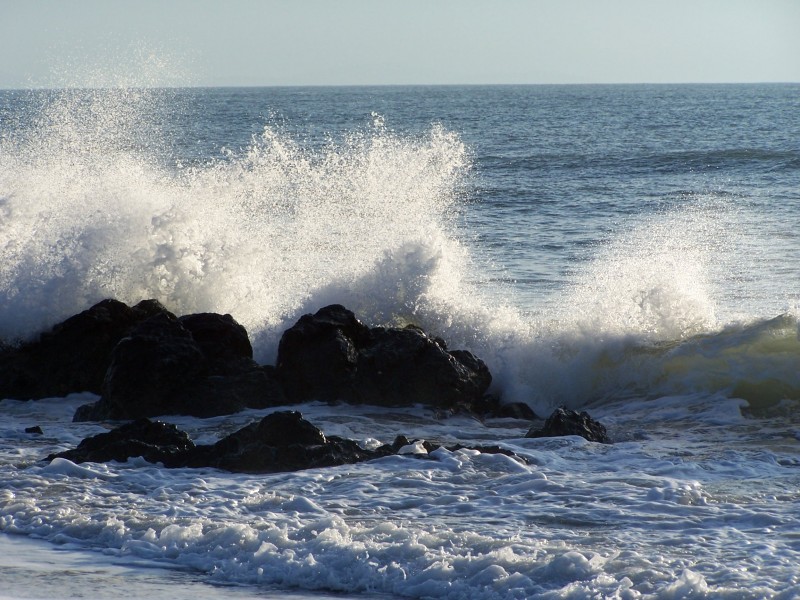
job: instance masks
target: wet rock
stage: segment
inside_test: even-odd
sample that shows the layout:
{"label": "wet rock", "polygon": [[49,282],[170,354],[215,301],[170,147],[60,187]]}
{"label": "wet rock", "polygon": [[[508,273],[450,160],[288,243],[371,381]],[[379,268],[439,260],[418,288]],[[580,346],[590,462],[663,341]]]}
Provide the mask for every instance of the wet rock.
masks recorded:
{"label": "wet rock", "polygon": [[359,321],[352,312],[339,305],[324,307],[314,315],[305,315],[291,328],[284,333],[279,346],[277,366],[278,375],[288,399],[295,402],[316,400],[396,406],[423,404],[440,408],[467,406],[481,398],[491,382],[491,376],[484,362],[465,351],[448,351],[442,341],[413,326],[402,328],[369,328]]}
{"label": "wet rock", "polygon": [[208,362],[213,374],[225,375],[236,370],[242,363],[246,364],[253,359],[253,350],[246,329],[229,314],[222,315],[214,313],[199,313],[180,317],[179,322],[189,332]]}
{"label": "wet rock", "polygon": [[369,336],[369,329],[359,321],[352,312],[339,305],[332,305],[323,308],[313,315],[309,314],[302,316],[294,326],[284,332],[279,344],[277,363],[278,375],[286,395],[291,401],[300,402],[309,400],[334,401],[350,394],[357,367],[358,349]]}
{"label": "wet rock", "polygon": [[79,408],[74,417],[75,421],[100,420],[122,420],[173,414],[207,417],[229,414],[248,408],[263,408],[285,403],[285,399],[274,375],[274,369],[257,365],[252,359],[252,350],[245,330],[228,315],[203,314],[180,318],[164,312],[140,323],[113,350],[99,401]]}
{"label": "wet rock", "polygon": [[504,403],[496,396],[487,394],[480,399],[472,404],[471,409],[472,412],[482,418],[511,418],[530,421],[535,420],[539,418],[530,406],[522,402]]}
{"label": "wet rock", "polygon": [[364,450],[354,441],[336,437],[327,438],[320,430],[306,420],[297,411],[280,411],[272,414],[230,435],[213,445],[199,448],[189,462],[187,466],[209,466],[235,472],[264,473],[291,471],[356,463],[391,454],[388,450]]}
{"label": "wet rock", "polygon": [[373,328],[370,332],[369,343],[359,350],[352,390],[343,399],[350,402],[391,406],[413,405],[419,403],[440,408],[460,406],[467,406],[482,396],[491,383],[491,374],[482,362],[466,351],[457,352],[461,359],[454,353],[446,350],[419,328],[411,326],[402,329],[390,328]]}
{"label": "wet rock", "polygon": [[136,324],[156,314],[168,312],[161,304],[154,300],[143,301],[133,307],[108,298],[56,325],[49,331],[42,334],[35,340],[18,346],[4,345],[0,351],[0,398],[10,398],[23,400],[65,396],[70,393],[89,391],[98,394],[100,393],[113,348]]}
{"label": "wet rock", "polygon": [[560,406],[550,415],[541,429],[532,428],[525,436],[529,438],[565,436],[574,435],[582,437],[590,441],[602,443],[611,443],[605,427],[593,418],[585,411],[580,413]]}
{"label": "wet rock", "polygon": [[[161,463],[167,467],[212,467],[234,472],[259,473],[275,473],[356,463],[401,453],[405,454],[404,449],[416,443],[401,435],[392,442],[371,450],[362,449],[355,441],[325,434],[295,411],[277,411],[210,445],[194,445],[187,435],[172,425],[140,419],[112,430],[83,440],[77,448],[48,456],[46,460],[65,458],[77,463],[90,462],[124,461],[132,457],[142,457],[151,463]],[[425,459],[440,446],[429,442],[419,441],[426,453],[407,455],[416,458]],[[472,448],[484,452],[516,456],[511,452],[496,446]],[[448,449],[454,451],[466,447],[458,445]]]}
{"label": "wet rock", "polygon": [[76,463],[91,462],[105,462],[114,461],[123,462],[133,457],[141,457],[152,463],[161,463],[169,467],[178,467],[183,465],[195,446],[186,433],[178,429],[174,425],[151,421],[147,419],[140,419],[106,432],[84,439],[75,449],[48,456],[46,460],[50,461],[56,458],[64,458]]}
{"label": "wet rock", "polygon": [[28,434],[39,435],[43,435],[43,431],[40,426],[33,426],[25,428],[24,432]]}

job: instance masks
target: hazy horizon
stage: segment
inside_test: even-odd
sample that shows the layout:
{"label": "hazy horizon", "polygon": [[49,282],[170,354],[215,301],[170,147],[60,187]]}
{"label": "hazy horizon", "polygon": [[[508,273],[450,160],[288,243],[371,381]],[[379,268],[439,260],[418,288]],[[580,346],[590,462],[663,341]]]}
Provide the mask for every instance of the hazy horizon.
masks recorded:
{"label": "hazy horizon", "polygon": [[335,3],[322,0],[237,0],[221,3],[205,0],[142,1],[130,4],[121,0],[78,0],[68,3],[55,0],[0,1],[0,89],[80,87],[261,87],[490,85],[681,84],[706,83],[795,83],[800,81],[800,1],[766,0],[756,3],[739,0],[675,0],[668,2],[561,0],[482,0],[396,1],[343,0]]}

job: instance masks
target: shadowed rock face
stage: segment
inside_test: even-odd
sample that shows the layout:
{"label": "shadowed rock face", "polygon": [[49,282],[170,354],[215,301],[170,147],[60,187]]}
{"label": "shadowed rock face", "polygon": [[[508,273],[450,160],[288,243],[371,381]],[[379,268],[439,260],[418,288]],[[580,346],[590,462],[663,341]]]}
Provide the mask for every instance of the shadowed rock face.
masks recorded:
{"label": "shadowed rock face", "polygon": [[421,329],[411,326],[404,328],[368,328],[355,318],[354,314],[340,305],[324,307],[314,315],[305,315],[291,328],[284,333],[279,346],[277,369],[279,378],[289,399],[298,402],[314,399],[394,406],[421,404],[442,408],[468,406],[480,400],[491,382],[491,375],[483,362],[466,351],[449,352],[442,341],[429,336]]}
{"label": "shadowed rock face", "polygon": [[167,313],[166,309],[155,300],[143,301],[133,307],[109,298],[58,324],[35,340],[17,347],[10,346],[0,349],[0,397],[24,400],[63,396],[70,393],[87,391],[100,394],[112,351],[122,338],[138,323],[157,314]]}
{"label": "shadowed rock face", "polygon": [[87,438],[80,442],[77,448],[49,456],[47,461],[58,457],[67,459],[77,463],[88,462],[105,462],[114,461],[123,462],[132,457],[142,457],[153,463],[161,462],[166,466],[180,466],[186,458],[196,447],[185,432],[178,430],[176,426],[159,422],[153,422],[147,419],[139,419],[110,431]]}
{"label": "shadowed rock face", "polygon": [[132,419],[169,414],[182,414],[203,417],[234,413],[247,408],[262,408],[286,403],[274,376],[274,369],[257,365],[252,359],[252,350],[245,329],[229,315],[204,314],[192,315],[180,319],[164,312],[142,322],[115,346],[103,383],[101,399],[96,403],[79,408],[75,416],[75,421]]}
{"label": "shadowed rock face", "polygon": [[543,428],[539,429],[532,428],[525,436],[529,438],[550,437],[577,435],[590,441],[604,443],[611,443],[605,427],[585,412],[578,413],[572,410],[561,407],[554,411],[546,421]]}
{"label": "shadowed rock face", "polygon": [[[273,473],[357,463],[396,454],[411,442],[403,436],[398,436],[394,442],[372,450],[365,450],[354,441],[333,436],[329,437],[295,411],[280,411],[271,414],[210,445],[195,445],[186,434],[172,425],[140,419],[112,430],[83,440],[75,449],[48,456],[46,460],[64,458],[77,463],[90,462],[124,461],[132,457],[142,457],[151,463],[161,463],[166,467],[212,467],[234,472],[259,473]],[[481,452],[514,454],[497,447],[477,447]],[[426,442],[424,446],[430,452],[439,447]]]}
{"label": "shadowed rock face", "polygon": [[130,307],[115,300],[106,300],[61,323],[35,341],[18,347],[0,343],[0,397],[27,399],[64,396],[70,393],[88,391],[100,394],[100,401],[80,407],[73,420],[125,420],[171,414],[205,417],[234,413],[246,408],[262,408],[312,400],[399,406],[421,404],[443,410],[485,410],[484,396],[492,377],[483,361],[464,350],[449,351],[444,342],[413,326],[402,328],[367,327],[341,305],[326,306],[314,314],[303,315],[281,338],[277,367],[257,365],[247,332],[231,315],[203,313],[177,317],[153,299]]}

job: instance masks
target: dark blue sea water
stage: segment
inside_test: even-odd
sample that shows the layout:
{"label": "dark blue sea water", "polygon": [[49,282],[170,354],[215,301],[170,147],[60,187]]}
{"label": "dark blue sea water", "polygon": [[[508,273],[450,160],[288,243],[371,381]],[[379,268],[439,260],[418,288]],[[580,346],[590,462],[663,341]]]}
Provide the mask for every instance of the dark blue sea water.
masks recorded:
{"label": "dark blue sea water", "polygon": [[[233,314],[249,330],[259,361],[273,362],[280,333],[301,315],[333,302],[345,304],[371,325],[413,322],[482,357],[493,371],[493,392],[546,414],[560,404],[588,410],[607,424],[616,444],[603,447],[578,439],[524,439],[527,423],[508,419],[482,423],[463,417],[441,418],[422,407],[405,411],[310,404],[300,410],[327,433],[388,442],[398,433],[444,441],[500,443],[529,459],[529,465],[469,452],[440,453],[427,463],[399,457],[352,467],[265,477],[235,476],[211,470],[164,470],[143,462],[103,465],[42,464],[39,459],[103,429],[103,424],[72,424],[70,415],[86,396],[26,403],[0,400],[0,532],[39,538],[78,557],[111,556],[114,569],[135,569],[140,593],[160,581],[173,591],[232,584],[244,596],[299,591],[422,598],[792,598],[798,596],[800,340],[797,317],[800,289],[800,85],[531,86],[0,91],[0,340],[24,339],[107,296],[130,302],[156,297],[175,313],[211,311]],[[198,439],[212,439],[262,414],[250,412],[218,420],[172,419]],[[37,570],[13,563],[0,576],[11,597],[32,597],[24,587]],[[36,440],[20,432],[35,420],[47,433]],[[112,597],[113,591],[93,582],[95,596]],[[79,596],[81,589],[64,585],[63,597]],[[30,550],[46,564],[46,551]]]}

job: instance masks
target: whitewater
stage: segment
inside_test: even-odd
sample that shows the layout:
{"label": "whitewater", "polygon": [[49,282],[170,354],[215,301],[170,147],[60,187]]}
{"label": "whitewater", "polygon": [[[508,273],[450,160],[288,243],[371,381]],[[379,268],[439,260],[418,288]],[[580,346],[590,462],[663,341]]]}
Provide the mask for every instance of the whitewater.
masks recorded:
{"label": "whitewater", "polygon": [[[438,443],[498,444],[524,458],[440,449],[425,457],[395,456],[350,466],[253,477],[208,469],[165,469],[139,459],[101,465],[41,460],[115,424],[70,422],[76,408],[97,398],[87,393],[35,401],[0,400],[0,585],[0,596],[18,598],[118,597],[123,576],[127,595],[175,597],[522,598],[800,598],[800,420],[800,333],[797,317],[800,294],[800,129],[797,85],[695,86],[547,86],[211,89],[116,88],[0,91],[0,341],[10,345],[28,339],[106,297],[130,303],[155,297],[174,313],[229,312],[248,329],[257,361],[274,365],[280,334],[301,316],[332,303],[344,304],[369,325],[416,325],[484,359],[494,376],[491,391],[507,402],[526,402],[543,418],[560,405],[587,411],[607,426],[614,445],[595,444],[576,437],[527,439],[528,421],[439,414],[425,407],[396,409],[311,403],[294,407],[323,431],[374,446],[401,434]],[[163,417],[208,444],[275,409],[211,418]]]}

